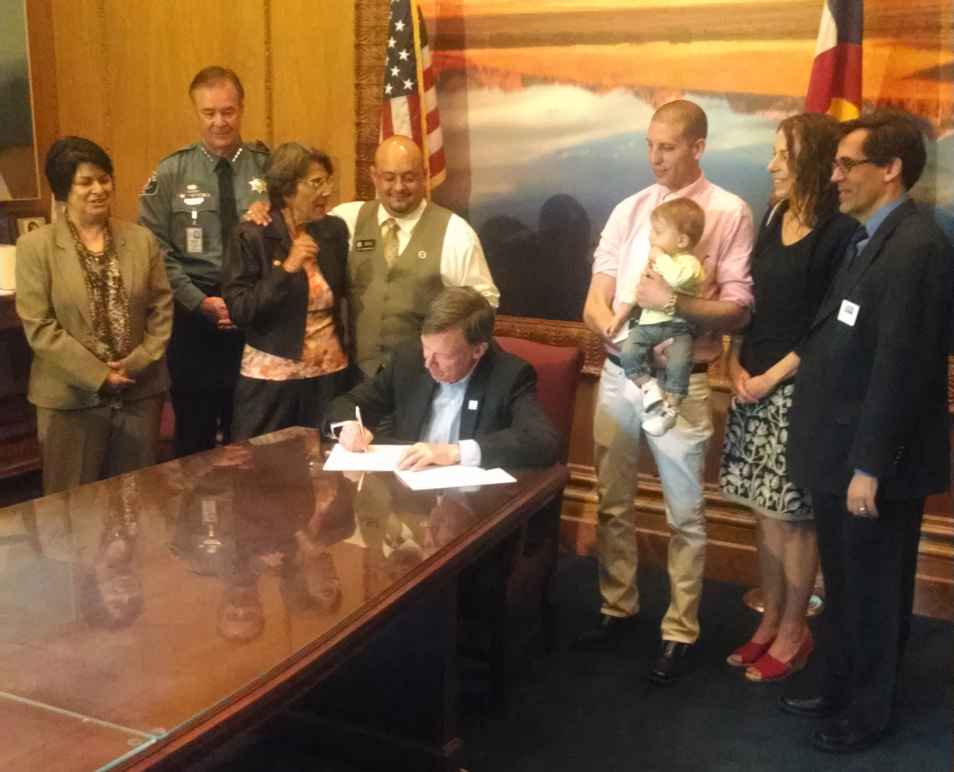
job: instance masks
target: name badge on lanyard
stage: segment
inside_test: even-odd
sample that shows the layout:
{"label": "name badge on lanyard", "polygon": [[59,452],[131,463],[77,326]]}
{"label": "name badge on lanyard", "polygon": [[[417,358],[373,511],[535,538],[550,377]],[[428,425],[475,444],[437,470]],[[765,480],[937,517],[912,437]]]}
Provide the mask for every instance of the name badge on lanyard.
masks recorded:
{"label": "name badge on lanyard", "polygon": [[196,226],[186,227],[186,251],[191,254],[201,254],[203,251],[203,231],[202,227]]}

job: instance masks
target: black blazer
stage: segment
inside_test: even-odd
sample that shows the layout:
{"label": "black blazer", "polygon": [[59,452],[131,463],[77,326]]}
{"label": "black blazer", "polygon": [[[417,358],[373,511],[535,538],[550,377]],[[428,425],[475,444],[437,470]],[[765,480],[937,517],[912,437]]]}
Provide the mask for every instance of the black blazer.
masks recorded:
{"label": "black blazer", "polygon": [[[802,359],[796,382],[789,434],[789,473],[795,483],[811,490],[843,495],[856,468],[879,477],[879,495],[891,499],[918,498],[948,489],[949,479],[948,456],[947,369],[954,284],[954,250],[930,219],[921,214],[913,203],[907,200],[888,216],[859,255],[843,264],[817,314],[801,351]],[[838,321],[839,312],[845,299],[859,307],[854,326]]]}
{"label": "black blazer", "polygon": [[[273,208],[270,213],[271,223],[264,227],[245,221],[235,228],[226,251],[223,285],[223,295],[234,323],[245,332],[247,342],[258,350],[290,359],[300,359],[303,349],[308,297],[308,284],[305,272],[288,273],[281,266],[291,248],[291,239],[279,209]],[[347,292],[347,259],[349,247],[349,234],[344,221],[329,214],[320,220],[308,223],[305,228],[319,246],[317,264],[334,295],[335,328],[343,347],[349,353],[349,339],[341,303]]]}
{"label": "black blazer", "polygon": [[[460,439],[475,439],[480,446],[482,467],[548,466],[556,462],[561,447],[558,433],[543,411],[536,397],[536,374],[531,364],[492,345],[478,363],[469,381],[460,422]],[[398,442],[417,442],[424,426],[437,385],[424,366],[421,344],[417,341],[408,341],[396,347],[388,364],[376,375],[333,401],[327,412],[325,430],[331,422],[355,419],[355,406],[360,406],[365,424],[374,429],[385,417],[394,414],[390,440]]]}

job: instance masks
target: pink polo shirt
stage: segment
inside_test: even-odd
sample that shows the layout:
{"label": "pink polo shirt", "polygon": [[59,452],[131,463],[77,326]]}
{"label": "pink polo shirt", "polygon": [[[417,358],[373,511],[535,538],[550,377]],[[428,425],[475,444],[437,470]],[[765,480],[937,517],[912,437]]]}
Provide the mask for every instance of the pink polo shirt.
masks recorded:
{"label": "pink polo shirt", "polygon": [[[605,274],[615,279],[614,311],[624,296],[632,293],[647,263],[649,252],[650,213],[660,204],[670,199],[684,197],[692,199],[705,210],[706,222],[703,235],[693,252],[703,265],[706,280],[698,294],[700,298],[730,301],[749,308],[753,304],[752,285],[749,266],[754,234],[752,216],[748,205],[739,197],[710,182],[701,174],[698,179],[681,190],[673,191],[659,184],[654,184],[625,199],[614,208],[601,235],[600,243],[594,253],[593,272]],[[709,362],[719,357],[722,351],[720,335],[715,333],[703,333],[695,339],[693,353],[695,362]]]}

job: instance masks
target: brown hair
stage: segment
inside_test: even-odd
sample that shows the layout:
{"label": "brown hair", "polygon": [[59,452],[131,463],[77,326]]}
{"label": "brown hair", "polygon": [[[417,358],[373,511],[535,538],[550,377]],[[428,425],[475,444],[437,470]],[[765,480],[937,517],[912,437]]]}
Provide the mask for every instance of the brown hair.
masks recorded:
{"label": "brown hair", "polygon": [[688,249],[694,248],[701,238],[705,227],[705,214],[703,209],[695,202],[687,198],[677,198],[665,202],[657,206],[651,213],[651,217],[664,220],[672,225],[681,233],[687,236],[689,240]]}
{"label": "brown hair", "polygon": [[240,103],[243,103],[245,94],[244,89],[238,76],[233,70],[217,65],[212,65],[204,68],[196,74],[190,84],[188,91],[191,98],[197,88],[210,87],[223,82],[228,82],[233,85],[238,95]]}
{"label": "brown hair", "polygon": [[489,343],[492,339],[494,327],[495,313],[493,307],[479,292],[469,287],[448,287],[438,294],[431,304],[422,326],[422,334],[435,334],[445,332],[453,328],[460,328],[469,344]]}
{"label": "brown hair", "polygon": [[668,102],[657,109],[651,120],[677,124],[681,126],[682,133],[685,138],[691,141],[707,138],[707,117],[704,111],[696,104],[688,100],[679,99]]}
{"label": "brown hair", "polygon": [[905,190],[909,190],[920,178],[926,163],[926,151],[924,137],[926,126],[924,122],[907,112],[894,109],[880,109],[859,118],[841,124],[842,136],[860,129],[868,131],[862,145],[863,152],[875,165],[886,166],[895,158],[900,159],[902,166],[902,182]]}
{"label": "brown hair", "polygon": [[840,134],[837,121],[827,114],[815,113],[803,113],[785,118],[778,127],[785,137],[789,167],[794,178],[792,196],[800,208],[799,214],[803,216],[807,225],[814,226],[832,216],[837,208],[837,189],[831,182],[832,164],[835,157]]}
{"label": "brown hair", "polygon": [[280,208],[284,206],[286,197],[294,195],[298,185],[306,176],[312,162],[321,165],[330,177],[333,173],[333,165],[328,155],[321,151],[295,142],[288,142],[277,147],[270,155],[264,176],[271,205]]}

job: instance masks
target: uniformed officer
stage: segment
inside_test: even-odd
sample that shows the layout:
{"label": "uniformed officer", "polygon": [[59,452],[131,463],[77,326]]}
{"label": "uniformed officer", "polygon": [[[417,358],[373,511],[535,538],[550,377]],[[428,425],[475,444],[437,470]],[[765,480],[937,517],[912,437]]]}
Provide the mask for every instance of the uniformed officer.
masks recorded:
{"label": "uniformed officer", "polygon": [[140,222],[154,232],[163,247],[169,281],[176,301],[173,331],[168,351],[168,362],[172,381],[171,394],[176,416],[175,450],[178,457],[214,447],[219,430],[227,443],[232,420],[232,398],[244,343],[242,334],[234,327],[221,293],[224,242],[239,218],[253,202],[265,199],[266,189],[263,177],[269,151],[262,143],[244,144],[240,134],[245,92],[237,75],[230,69],[212,65],[198,72],[188,90],[196,111],[200,141],[180,149],[162,160],[140,195]]}

